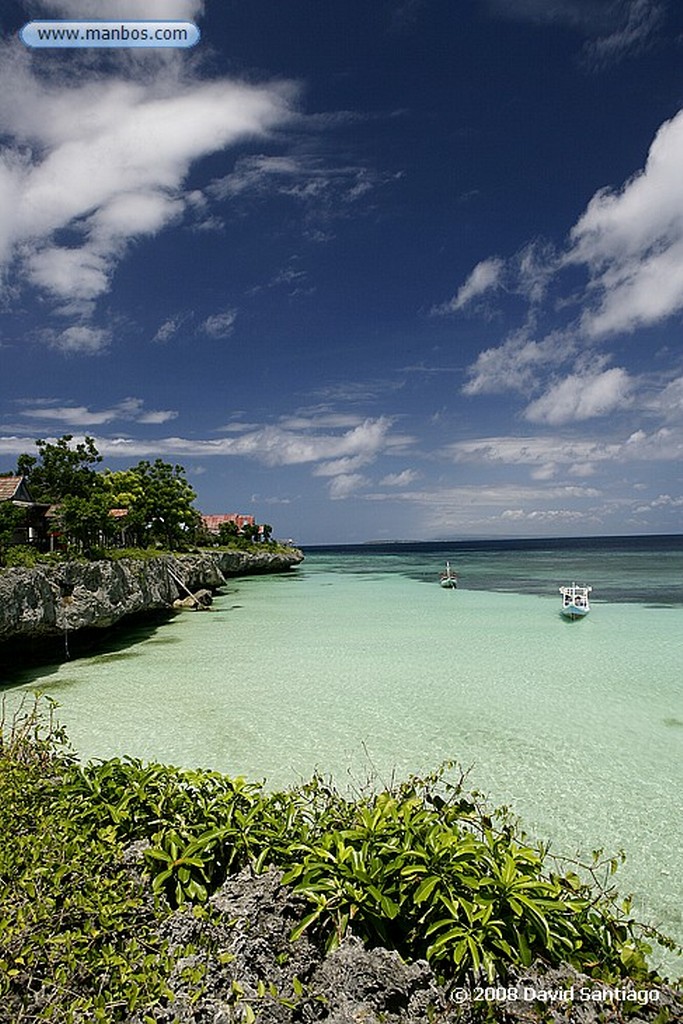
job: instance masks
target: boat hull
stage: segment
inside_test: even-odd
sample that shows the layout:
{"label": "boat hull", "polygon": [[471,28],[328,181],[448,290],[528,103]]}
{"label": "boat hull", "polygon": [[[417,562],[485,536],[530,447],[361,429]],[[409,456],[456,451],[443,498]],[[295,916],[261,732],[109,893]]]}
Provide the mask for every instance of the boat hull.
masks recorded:
{"label": "boat hull", "polygon": [[579,607],[572,605],[570,605],[561,609],[561,614],[566,618],[570,620],[577,620],[585,617],[588,613],[589,609],[583,607]]}

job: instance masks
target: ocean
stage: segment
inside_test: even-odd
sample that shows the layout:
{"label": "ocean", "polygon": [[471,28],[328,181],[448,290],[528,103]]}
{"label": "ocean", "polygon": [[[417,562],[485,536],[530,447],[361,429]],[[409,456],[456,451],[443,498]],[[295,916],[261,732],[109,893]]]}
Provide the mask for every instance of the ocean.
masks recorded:
{"label": "ocean", "polygon": [[[639,915],[682,941],[683,645],[683,536],[446,543],[384,544],[307,549],[305,563],[289,574],[231,580],[208,614],[183,613],[155,629],[134,628],[113,648],[79,660],[30,671],[5,692],[13,702],[38,688],[55,698],[73,745],[83,759],[125,755],[240,774],[278,788],[305,779],[316,770],[351,788],[430,771],[449,758],[469,771],[468,784],[511,808],[531,835],[548,841],[556,854],[589,856],[593,849],[624,850],[628,859],[615,878],[622,893],[634,892]],[[561,618],[558,586],[574,582],[593,586],[589,617],[571,623]],[[458,590],[440,589],[437,576],[448,559],[459,575]]]}

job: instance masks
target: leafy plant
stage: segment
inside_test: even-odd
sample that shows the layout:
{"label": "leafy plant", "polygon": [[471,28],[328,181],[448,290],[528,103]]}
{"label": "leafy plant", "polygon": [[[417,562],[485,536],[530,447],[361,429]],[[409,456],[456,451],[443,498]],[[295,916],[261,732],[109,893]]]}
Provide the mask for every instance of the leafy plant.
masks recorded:
{"label": "leafy plant", "polygon": [[[39,988],[44,998],[45,1017],[60,1022],[87,1020],[114,1021],[172,1000],[168,981],[175,962],[158,933],[157,920],[182,903],[202,905],[230,874],[249,864],[257,873],[275,865],[307,906],[291,938],[307,933],[331,951],[350,930],[370,945],[393,947],[406,959],[427,958],[441,978],[465,982],[500,978],[533,962],[566,963],[603,980],[646,977],[650,938],[675,949],[674,942],[634,922],[628,901],[619,903],[611,882],[618,860],[596,851],[592,864],[559,862],[544,847],[530,842],[506,809],[491,812],[479,794],[467,792],[453,765],[381,790],[346,796],[319,775],[295,789],[270,794],[261,786],[207,771],[191,771],[127,758],[81,765],[76,762],[56,721],[53,702],[42,715],[36,706],[0,724],[0,899],[0,1000],[19,1020],[21,1009]],[[121,867],[122,850],[133,841],[143,841],[151,886],[146,889]],[[234,1004],[248,1006],[235,988]]]}

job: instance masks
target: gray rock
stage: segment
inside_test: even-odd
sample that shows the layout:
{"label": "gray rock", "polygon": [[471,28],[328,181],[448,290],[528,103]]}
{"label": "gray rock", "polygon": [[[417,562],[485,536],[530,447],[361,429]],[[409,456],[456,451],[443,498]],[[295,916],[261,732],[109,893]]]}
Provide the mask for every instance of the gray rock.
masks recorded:
{"label": "gray rock", "polygon": [[[316,937],[307,933],[295,942],[290,941],[291,930],[306,912],[306,906],[290,887],[281,885],[281,874],[273,870],[257,877],[248,869],[228,879],[210,900],[208,917],[199,920],[188,908],[175,912],[162,924],[162,932],[178,957],[170,984],[176,998],[166,1011],[155,1011],[158,1024],[240,1024],[249,1006],[258,1024],[478,1024],[485,1021],[509,1024],[617,1024],[627,1019],[632,1024],[654,1024],[661,1009],[665,1012],[659,1019],[670,1024],[683,1019],[683,1002],[678,994],[662,985],[656,999],[644,1006],[627,1006],[624,1000],[581,998],[581,991],[599,991],[605,987],[568,967],[551,969],[539,964],[518,977],[486,989],[487,998],[477,1000],[475,990],[441,986],[426,962],[405,963],[395,951],[365,948],[359,940],[349,935],[333,953],[327,955]],[[548,998],[549,994],[573,987],[577,997],[571,1002]],[[188,981],[193,970],[203,974],[202,982]],[[182,955],[187,944],[193,944],[192,956]],[[545,993],[547,998],[533,999],[534,993]],[[129,1024],[143,1024],[137,1017]],[[646,984],[633,989],[647,990]]]}
{"label": "gray rock", "polygon": [[211,591],[224,584],[226,576],[283,571],[303,560],[302,552],[294,551],[290,557],[274,553],[212,552],[145,559],[122,559],[117,561],[67,562],[53,566],[41,566],[31,569],[0,569],[0,642],[61,636],[78,630],[106,628],[126,617],[172,608],[175,601],[187,597],[187,593],[172,577],[177,577],[193,594],[201,589],[206,596],[203,603],[210,603]]}

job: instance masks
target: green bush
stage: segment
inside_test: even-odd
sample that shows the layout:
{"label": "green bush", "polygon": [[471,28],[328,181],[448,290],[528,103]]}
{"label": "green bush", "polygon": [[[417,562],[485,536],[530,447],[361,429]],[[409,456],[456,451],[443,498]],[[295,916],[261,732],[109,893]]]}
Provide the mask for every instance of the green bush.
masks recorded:
{"label": "green bush", "polygon": [[172,965],[166,946],[156,932],[157,919],[145,890],[122,865],[122,848],[114,829],[83,830],[61,788],[61,777],[71,771],[73,760],[64,746],[64,736],[49,716],[46,724],[34,709],[7,722],[3,718],[0,745],[0,973],[0,1020],[6,1023],[29,1019],[26,1006],[42,1006],[35,1019],[65,1024],[87,1021],[114,1021],[127,1019],[131,1012],[166,1004],[171,996],[167,981]]}
{"label": "green bush", "polygon": [[[396,949],[406,959],[427,958],[440,976],[462,981],[501,977],[538,959],[551,964],[567,963],[596,977],[647,976],[648,933],[633,920],[608,883],[618,860],[595,855],[593,864],[583,865],[583,877],[550,858],[543,847],[530,842],[505,810],[490,811],[478,795],[465,793],[462,777],[449,782],[452,764],[423,779],[415,777],[392,789],[350,800],[318,776],[298,789],[272,794],[259,786],[211,772],[181,770],[132,760],[112,760],[69,769],[62,788],[84,829],[113,829],[119,841],[143,839],[150,844],[145,856],[155,892],[163,892],[171,903],[202,902],[233,872],[250,863],[259,871],[272,864],[284,870],[284,880],[306,899],[310,909],[293,933],[295,939],[308,928],[333,950],[349,929],[368,943]],[[671,941],[651,930],[650,936],[670,946]]]}
{"label": "green bush", "polygon": [[6,550],[4,561],[5,568],[34,568],[40,559],[40,554],[36,548],[28,545],[14,545]]}
{"label": "green bush", "polygon": [[[499,979],[534,962],[567,963],[603,981],[652,979],[646,961],[652,938],[674,949],[672,941],[635,923],[610,886],[617,860],[596,855],[582,875],[549,857],[546,849],[529,841],[505,809],[490,812],[479,795],[467,792],[453,765],[378,792],[368,791],[351,800],[319,776],[292,790],[269,794],[262,786],[208,771],[192,771],[120,758],[81,766],[70,753],[49,701],[46,714],[35,707],[0,725],[0,1020],[20,1020],[39,991],[41,1009],[36,1019],[68,1024],[84,1021],[155,1020],[155,1007],[170,1006],[169,976],[183,952],[171,956],[159,933],[159,920],[181,903],[194,903],[194,914],[228,875],[249,864],[258,872],[275,865],[309,907],[292,933],[293,941],[305,931],[332,950],[350,930],[367,943],[396,949],[404,959],[427,958],[440,978],[463,983]],[[137,839],[146,845],[147,885],[136,879],[122,864],[124,847]]]}
{"label": "green bush", "polygon": [[53,565],[62,564],[68,561],[75,561],[84,562],[88,560],[83,554],[63,550],[51,552],[42,552],[30,545],[17,545],[8,549],[4,561],[4,568],[33,568],[43,565]]}

